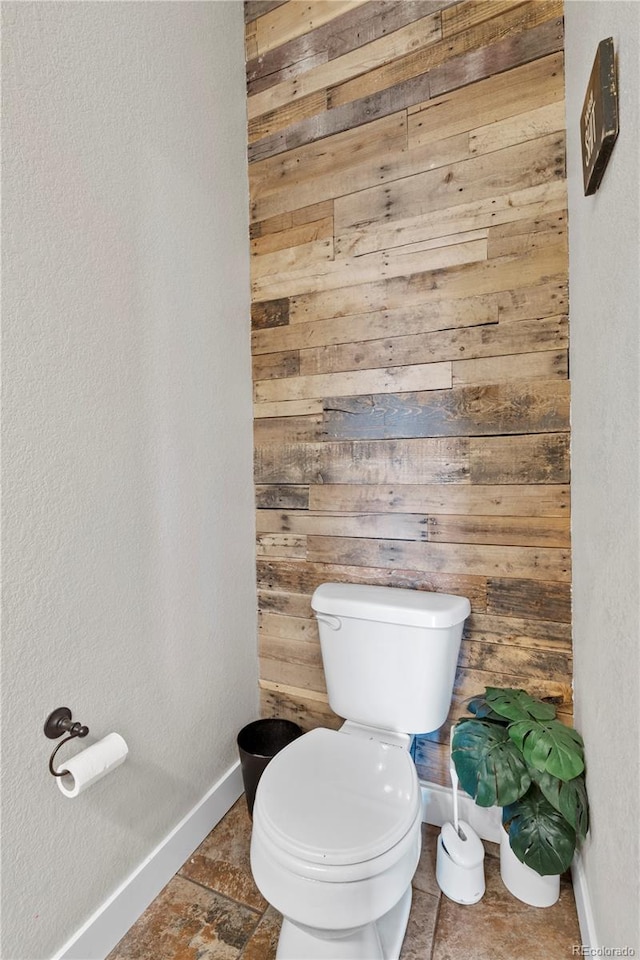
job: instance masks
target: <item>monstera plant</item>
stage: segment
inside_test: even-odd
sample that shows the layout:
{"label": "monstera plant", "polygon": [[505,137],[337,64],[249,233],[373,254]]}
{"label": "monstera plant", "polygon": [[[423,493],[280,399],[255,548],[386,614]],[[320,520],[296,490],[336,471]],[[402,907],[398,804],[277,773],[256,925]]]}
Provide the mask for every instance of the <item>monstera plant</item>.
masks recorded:
{"label": "monstera plant", "polygon": [[575,851],[585,838],[588,828],[588,803],[586,790],[583,740],[577,732],[556,719],[556,709],[552,704],[532,697],[522,690],[488,687],[483,695],[473,698],[467,706],[472,716],[459,719],[453,734],[452,757],[462,788],[482,807],[501,805],[503,825],[508,831],[510,845],[517,858],[542,876],[562,873],[570,866]]}

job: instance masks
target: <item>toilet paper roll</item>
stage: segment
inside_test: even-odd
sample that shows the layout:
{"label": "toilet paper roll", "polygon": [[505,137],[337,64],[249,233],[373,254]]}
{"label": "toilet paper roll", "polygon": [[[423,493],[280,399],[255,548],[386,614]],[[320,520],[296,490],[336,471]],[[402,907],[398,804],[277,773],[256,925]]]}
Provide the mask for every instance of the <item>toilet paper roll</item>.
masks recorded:
{"label": "toilet paper roll", "polygon": [[99,741],[83,750],[68,761],[61,764],[59,769],[63,769],[67,772],[62,776],[57,778],[58,787],[66,797],[75,798],[93,784],[122,764],[128,755],[128,747],[123,737],[117,733],[111,733]]}

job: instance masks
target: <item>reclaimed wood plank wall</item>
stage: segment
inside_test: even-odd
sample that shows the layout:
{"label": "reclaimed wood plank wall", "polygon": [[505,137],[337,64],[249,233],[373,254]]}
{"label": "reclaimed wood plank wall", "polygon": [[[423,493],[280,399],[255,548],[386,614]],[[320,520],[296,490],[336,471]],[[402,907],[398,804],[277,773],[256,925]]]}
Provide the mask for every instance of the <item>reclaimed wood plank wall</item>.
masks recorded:
{"label": "reclaimed wood plank wall", "polygon": [[[323,580],[384,584],[467,595],[473,605],[462,646],[451,717],[462,712],[461,700],[489,684],[525,687],[535,694],[557,698],[565,718],[571,713],[567,260],[562,5],[554,0],[460,0],[289,1],[245,3],[251,208],[252,302],[260,679],[263,714],[292,717],[307,727],[340,723],[329,709],[310,595]],[[421,773],[436,782],[446,780],[446,725],[424,744]]]}

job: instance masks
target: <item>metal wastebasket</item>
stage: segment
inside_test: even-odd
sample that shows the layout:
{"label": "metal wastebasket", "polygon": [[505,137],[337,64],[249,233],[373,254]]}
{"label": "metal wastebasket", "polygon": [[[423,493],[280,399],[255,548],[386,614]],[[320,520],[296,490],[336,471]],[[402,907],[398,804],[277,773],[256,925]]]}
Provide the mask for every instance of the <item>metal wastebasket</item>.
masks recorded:
{"label": "metal wastebasket", "polygon": [[237,741],[248,812],[252,818],[256,789],[260,778],[269,761],[283,748],[303,734],[303,730],[299,725],[291,721],[275,718],[265,718],[253,722],[244,727],[237,736]]}

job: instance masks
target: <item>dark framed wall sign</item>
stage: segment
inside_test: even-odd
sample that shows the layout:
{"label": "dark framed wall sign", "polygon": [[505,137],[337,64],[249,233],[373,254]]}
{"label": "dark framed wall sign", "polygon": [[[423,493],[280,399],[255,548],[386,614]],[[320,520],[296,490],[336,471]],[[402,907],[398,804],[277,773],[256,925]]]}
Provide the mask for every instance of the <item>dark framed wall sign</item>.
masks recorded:
{"label": "dark framed wall sign", "polygon": [[584,191],[585,195],[593,195],[598,189],[618,134],[618,97],[613,38],[607,38],[599,43],[586,93],[580,121],[581,133]]}

